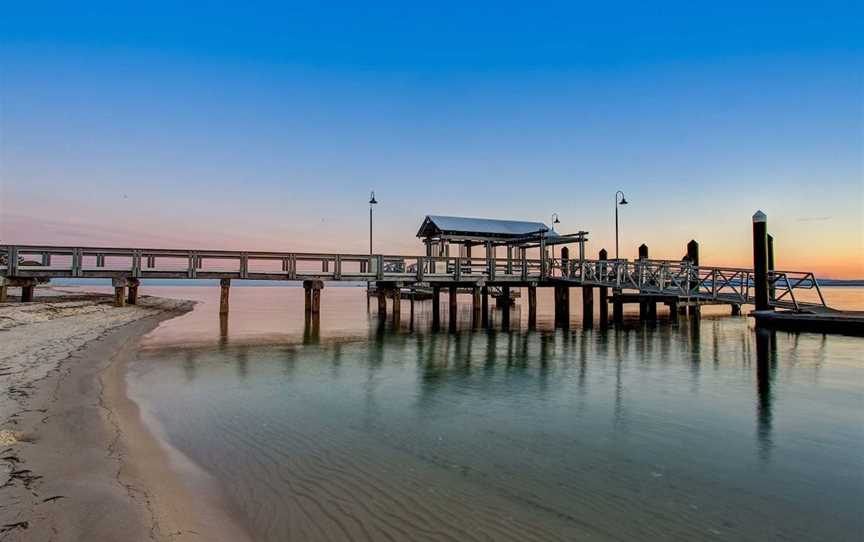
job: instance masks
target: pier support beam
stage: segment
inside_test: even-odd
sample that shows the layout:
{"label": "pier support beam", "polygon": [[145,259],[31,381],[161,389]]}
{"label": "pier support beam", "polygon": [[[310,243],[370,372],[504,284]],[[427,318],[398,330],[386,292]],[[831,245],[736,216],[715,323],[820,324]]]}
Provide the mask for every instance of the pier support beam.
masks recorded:
{"label": "pier support beam", "polygon": [[472,325],[476,326],[480,323],[481,319],[481,315],[482,307],[480,287],[475,286],[472,290],[472,312],[473,314]]}
{"label": "pier support beam", "polygon": [[487,286],[483,286],[481,289],[481,304],[482,316],[481,320],[483,327],[488,326],[489,312],[489,295]]}
{"label": "pier support beam", "polygon": [[32,302],[34,297],[34,292],[35,284],[29,283],[21,286],[21,302]]}
{"label": "pier support beam", "polygon": [[128,290],[127,303],[130,305],[137,305],[138,297],[138,292],[140,284],[140,280],[136,278],[131,278],[133,279],[128,279]]}
{"label": "pier support beam", "polygon": [[772,309],[769,303],[768,272],[768,253],[767,230],[767,216],[761,211],[757,211],[753,216],[753,259],[754,275],[755,307],[756,311]]}
{"label": "pier support beam", "polygon": [[[639,312],[641,320],[656,319],[656,301],[653,300],[646,296],[643,296],[639,303]],[[646,244],[643,244],[638,247],[638,255],[641,262],[649,259],[649,250]],[[640,279],[640,284],[644,279],[644,274],[646,273],[643,269],[639,275],[643,275]]]}
{"label": "pier support beam", "polygon": [[739,304],[732,304],[731,307],[731,313],[733,316],[737,316],[741,314],[741,305]]}
{"label": "pier support beam", "polygon": [[126,300],[126,288],[128,284],[128,279],[124,278],[112,278],[112,285],[114,288],[114,307],[124,307]]}
{"label": "pier support beam", "polygon": [[324,287],[323,281],[319,280],[304,280],[303,283],[305,299],[305,311],[310,314],[315,315],[320,313],[321,291]]}
{"label": "pier support beam", "polygon": [[229,310],[229,297],[230,293],[231,279],[227,278],[221,278],[220,281],[220,305],[219,314],[228,314]]}
{"label": "pier support beam", "polygon": [[555,320],[557,324],[561,324],[569,322],[569,288],[565,286],[554,286],[555,300]]}
{"label": "pier support beam", "polygon": [[386,289],[385,290],[380,284],[376,286],[376,293],[379,317],[386,318],[387,306],[386,298],[387,294]]}
{"label": "pier support beam", "polygon": [[[699,267],[699,243],[692,239],[687,245],[687,258],[694,266]],[[701,314],[701,308],[697,302],[688,307],[689,314],[692,316],[697,316]],[[693,288],[699,288],[695,284]],[[698,280],[698,277],[694,277],[695,280]]]}
{"label": "pier support beam", "polygon": [[[604,286],[598,288],[599,300],[599,309],[600,327],[607,327],[609,322],[608,307],[608,288]],[[598,255],[598,259],[605,262],[608,258],[608,254],[605,249],[601,249]]]}
{"label": "pier support beam", "polygon": [[6,303],[8,294],[8,286],[6,277],[0,276],[0,303]]}
{"label": "pier support beam", "polygon": [[528,285],[528,324],[530,328],[536,327],[537,299],[536,293],[537,291],[537,287],[534,285]]}
{"label": "pier support beam", "polygon": [[449,286],[449,314],[448,312],[449,319],[449,326],[452,330],[456,327],[457,319],[457,286]]}
{"label": "pier support beam", "polygon": [[769,301],[774,301],[776,298],[776,289],[773,274],[775,269],[774,252],[774,237],[770,234],[766,234],[767,242],[767,267],[769,278]]}
{"label": "pier support beam", "polygon": [[500,300],[501,299],[503,303],[502,308],[502,326],[504,329],[508,329],[510,324],[511,296],[510,293],[510,286],[503,286]]}
{"label": "pier support beam", "polygon": [[440,286],[432,286],[433,293],[432,298],[432,310],[433,328],[437,329],[440,324]]}
{"label": "pier support beam", "polygon": [[615,324],[619,324],[623,323],[623,304],[619,296],[613,294],[613,321]]}
{"label": "pier support beam", "polygon": [[399,323],[401,316],[401,289],[397,286],[391,290],[393,312],[392,317],[394,323]]}
{"label": "pier support beam", "polygon": [[669,310],[670,321],[677,322],[679,313],[677,301],[672,300],[667,303]]}
{"label": "pier support beam", "polygon": [[582,289],[583,311],[583,327],[588,328],[593,327],[593,303],[594,299],[593,288],[592,286],[583,286]]}

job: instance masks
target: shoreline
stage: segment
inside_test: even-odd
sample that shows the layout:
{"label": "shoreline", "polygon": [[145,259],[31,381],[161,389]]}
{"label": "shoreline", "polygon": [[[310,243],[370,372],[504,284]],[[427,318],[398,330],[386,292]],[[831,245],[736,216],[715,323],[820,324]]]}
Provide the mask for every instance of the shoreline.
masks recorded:
{"label": "shoreline", "polygon": [[180,476],[181,461],[145,422],[137,404],[126,393],[126,363],[135,356],[140,340],[162,322],[191,311],[195,302],[145,296],[136,307],[112,308],[105,295],[95,294],[67,301],[55,291],[31,304],[0,304],[0,377],[7,388],[0,407],[0,540],[244,540],[250,537],[227,513],[220,492],[206,476]]}

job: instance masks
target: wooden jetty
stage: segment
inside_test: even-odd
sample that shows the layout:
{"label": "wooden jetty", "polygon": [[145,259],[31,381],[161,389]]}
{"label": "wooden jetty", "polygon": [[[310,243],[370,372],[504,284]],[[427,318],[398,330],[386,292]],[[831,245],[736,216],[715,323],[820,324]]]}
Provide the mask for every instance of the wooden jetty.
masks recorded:
{"label": "wooden jetty", "polygon": [[[594,288],[598,291],[601,326],[609,323],[607,304],[613,304],[613,322],[621,322],[625,303],[639,303],[642,319],[657,318],[656,304],[666,304],[673,319],[682,308],[695,314],[703,304],[727,304],[738,314],[742,305],[756,303],[759,293],[757,274],[769,287],[766,309],[783,308],[795,314],[815,313],[827,310],[814,274],[806,272],[699,266],[697,242],[688,243],[687,256],[678,261],[649,259],[647,246],[642,245],[639,260],[608,259],[603,249],[596,260],[585,257],[586,231],[562,235],[541,223],[452,217],[427,216],[417,234],[426,246],[425,255],[275,252],[24,245],[0,245],[0,303],[5,301],[8,286],[22,286],[22,301],[30,301],[36,281],[54,278],[111,278],[117,305],[136,302],[142,279],[219,279],[221,291],[220,313],[228,313],[231,281],[244,280],[301,281],[306,291],[305,312],[316,316],[321,310],[321,293],[327,281],[367,282],[378,299],[379,313],[386,314],[388,297],[395,317],[399,316],[403,290],[431,291],[433,323],[439,322],[441,289],[448,292],[450,325],[457,321],[456,300],[459,293],[471,295],[474,317],[488,318],[490,292],[496,292],[501,306],[510,306],[516,288],[526,288],[530,325],[536,318],[536,287],[555,288],[555,320],[566,321],[569,316],[569,289],[582,288],[585,326],[593,325]],[[821,303],[804,303],[795,294],[803,289],[816,289]],[[571,258],[567,245],[576,245],[578,252]],[[556,258],[552,249],[565,244]],[[509,311],[501,313],[506,326]],[[528,258],[529,249],[540,257]]]}

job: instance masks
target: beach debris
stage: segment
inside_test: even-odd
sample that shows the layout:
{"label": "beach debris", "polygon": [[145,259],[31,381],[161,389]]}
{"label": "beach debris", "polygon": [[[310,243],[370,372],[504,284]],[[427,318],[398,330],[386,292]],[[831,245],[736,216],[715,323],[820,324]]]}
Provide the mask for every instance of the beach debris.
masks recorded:
{"label": "beach debris", "polygon": [[25,530],[29,528],[29,521],[22,521],[20,522],[12,523],[3,525],[0,529],[0,533],[5,533],[14,530],[20,529]]}
{"label": "beach debris", "polygon": [[61,495],[58,495],[50,497],[43,499],[43,501],[41,502],[45,503],[57,500],[66,498],[65,496]]}
{"label": "beach debris", "polygon": [[18,432],[6,429],[2,429],[4,430],[0,430],[0,445],[10,445],[19,442],[19,437],[20,433]]}

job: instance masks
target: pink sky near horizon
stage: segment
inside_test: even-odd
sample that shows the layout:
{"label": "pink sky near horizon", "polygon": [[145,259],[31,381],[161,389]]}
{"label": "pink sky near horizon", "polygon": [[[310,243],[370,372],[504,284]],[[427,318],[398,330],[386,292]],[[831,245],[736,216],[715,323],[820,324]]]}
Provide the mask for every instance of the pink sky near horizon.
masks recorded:
{"label": "pink sky near horizon", "polygon": [[[360,206],[362,211],[351,217],[355,223],[345,234],[339,226],[337,234],[326,224],[309,225],[271,217],[269,227],[217,221],[190,221],[150,218],[131,213],[124,219],[117,217],[102,221],[60,213],[54,216],[24,215],[8,211],[4,201],[0,201],[0,243],[158,248],[363,253],[368,251],[368,208]],[[836,235],[824,240],[811,226],[826,221],[820,219],[786,222],[769,217],[769,226],[775,237],[778,269],[815,272],[819,277],[841,279],[864,278],[864,252],[859,237]],[[621,238],[621,257],[636,258],[638,244],[648,243],[651,257],[661,259],[678,259],[684,254],[687,241],[691,238],[699,240],[702,264],[735,267],[750,267],[752,257],[750,219],[746,215],[737,221],[733,230],[715,231],[696,224],[688,236],[686,224],[667,231],[654,232],[644,231],[642,238],[633,239],[633,225],[622,219]],[[375,208],[375,251],[391,254],[422,254],[423,247],[415,236],[423,217],[418,214],[413,222],[404,220],[396,227],[386,214],[386,209]],[[612,258],[614,251],[614,235],[596,227],[596,233],[589,234],[588,255],[592,258],[604,246]],[[510,218],[550,222],[540,217],[503,217]],[[591,225],[580,225],[577,229],[592,230]],[[135,204],[124,200],[130,210],[136,209]],[[561,231],[570,232],[565,222]],[[484,216],[478,212],[468,216]]]}

